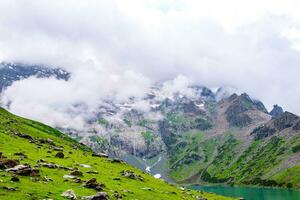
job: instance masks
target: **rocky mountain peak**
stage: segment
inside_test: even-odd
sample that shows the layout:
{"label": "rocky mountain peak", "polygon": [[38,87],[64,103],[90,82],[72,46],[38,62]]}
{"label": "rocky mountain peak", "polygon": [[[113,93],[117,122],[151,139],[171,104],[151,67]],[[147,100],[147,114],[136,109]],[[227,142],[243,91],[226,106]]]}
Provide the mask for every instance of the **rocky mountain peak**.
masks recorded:
{"label": "rocky mountain peak", "polygon": [[16,81],[28,78],[32,76],[36,76],[38,78],[45,78],[54,77],[59,80],[63,80],[67,81],[70,78],[71,74],[63,69],[61,68],[53,68],[48,66],[40,65],[32,65],[20,63],[0,62],[0,92],[1,92],[15,81]]}
{"label": "rocky mountain peak", "polygon": [[282,114],[277,118],[273,120],[273,123],[275,128],[280,131],[287,128],[294,126],[299,119],[300,119],[299,116],[296,115],[292,113],[288,112],[285,112]]}
{"label": "rocky mountain peak", "polygon": [[240,95],[235,94],[231,95],[228,99],[224,100],[230,104],[225,112],[227,121],[228,121],[230,126],[243,127],[249,125],[252,121],[252,119],[247,112],[251,110],[255,112],[262,112],[267,113],[267,111],[265,107],[262,102],[258,101],[252,100],[248,94],[244,93]]}
{"label": "rocky mountain peak", "polygon": [[250,134],[254,134],[255,138],[258,139],[262,139],[271,136],[284,130],[292,127],[292,130],[295,131],[299,131],[300,129],[300,117],[292,113],[288,112],[285,112],[276,118],[272,118],[272,120],[265,124],[254,129],[252,133]]}
{"label": "rocky mountain peak", "polygon": [[277,118],[284,113],[283,108],[279,106],[276,104],[273,106],[273,108],[269,114],[274,118]]}
{"label": "rocky mountain peak", "polygon": [[239,96],[235,93],[233,94],[226,99],[230,102],[238,98]]}
{"label": "rocky mountain peak", "polygon": [[246,93],[242,93],[240,96],[240,97],[242,100],[252,102],[252,101],[248,94]]}

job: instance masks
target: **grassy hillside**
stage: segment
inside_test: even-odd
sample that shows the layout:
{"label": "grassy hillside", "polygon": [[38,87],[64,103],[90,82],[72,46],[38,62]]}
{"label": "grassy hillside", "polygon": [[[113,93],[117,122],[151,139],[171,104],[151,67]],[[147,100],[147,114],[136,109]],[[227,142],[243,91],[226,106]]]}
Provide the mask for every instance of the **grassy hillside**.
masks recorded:
{"label": "grassy hillside", "polygon": [[[231,199],[212,194],[179,189],[179,188],[168,184],[161,180],[155,179],[151,176],[138,170],[137,169],[117,160],[108,159],[104,157],[92,156],[93,152],[88,148],[67,137],[58,131],[43,124],[15,116],[0,108],[0,195],[0,199],[65,199],[60,195],[67,190],[72,189],[75,193],[78,199],[84,196],[94,195],[101,190],[107,193],[110,199],[147,199],[151,200],[156,199],[195,199],[200,196],[212,200],[222,200]],[[14,172],[18,175],[7,171],[7,169],[17,164],[27,164],[26,170],[18,170]],[[95,177],[98,182],[88,181]]]}
{"label": "grassy hillside", "polygon": [[[239,137],[239,133],[232,133],[209,138],[208,134],[198,133],[198,137],[194,137],[188,141],[198,147],[193,149],[195,154],[202,155],[199,160],[188,163],[183,163],[175,168],[171,168],[170,174],[173,179],[179,182],[192,183],[206,182],[213,183],[223,183],[235,185],[255,185],[277,187],[300,188],[300,167],[299,163],[300,153],[300,135],[296,134],[291,137],[285,137],[278,135],[262,139],[253,140],[246,138]],[[180,155],[187,158],[190,153],[190,149],[194,145],[188,145],[184,148],[181,148]],[[174,156],[170,156],[171,161]]]}

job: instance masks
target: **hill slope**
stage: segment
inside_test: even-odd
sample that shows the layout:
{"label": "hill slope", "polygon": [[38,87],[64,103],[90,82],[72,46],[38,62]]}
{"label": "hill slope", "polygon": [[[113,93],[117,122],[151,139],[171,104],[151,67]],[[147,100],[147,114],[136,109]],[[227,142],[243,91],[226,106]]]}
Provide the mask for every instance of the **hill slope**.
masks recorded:
{"label": "hill slope", "polygon": [[[74,191],[78,199],[84,196],[88,196],[95,195],[97,191],[105,191],[109,197],[105,197],[105,193],[100,193],[102,199],[191,199],[196,199],[200,196],[209,199],[216,199],[225,200],[230,198],[221,197],[216,195],[179,189],[138,170],[118,160],[109,159],[102,155],[93,153],[89,148],[74,141],[58,131],[40,123],[25,119],[15,116],[0,108],[0,193],[0,199],[64,199],[61,194],[70,189]],[[86,197],[85,199],[94,199],[92,198]],[[73,195],[71,191],[68,195]]]}
{"label": "hill slope", "polygon": [[[299,173],[300,163],[300,118],[292,113],[286,112],[274,118],[267,114],[264,109],[260,109],[245,93],[240,96],[234,95],[221,101],[215,105],[217,112],[214,119],[215,123],[211,129],[203,131],[195,130],[183,133],[178,142],[171,145],[173,153],[170,155],[172,163],[170,173],[171,177],[179,182],[190,183],[208,182],[215,183],[256,185],[278,187],[300,188],[300,177]],[[186,159],[192,156],[193,159]]]}

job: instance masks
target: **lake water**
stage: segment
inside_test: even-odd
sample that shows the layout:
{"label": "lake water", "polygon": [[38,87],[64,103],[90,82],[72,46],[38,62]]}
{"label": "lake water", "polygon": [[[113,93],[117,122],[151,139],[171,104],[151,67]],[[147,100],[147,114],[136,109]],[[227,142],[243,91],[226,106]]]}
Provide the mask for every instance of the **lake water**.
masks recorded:
{"label": "lake water", "polygon": [[299,190],[279,189],[259,188],[251,187],[240,187],[220,186],[191,186],[190,188],[192,189],[205,191],[214,193],[219,194],[224,196],[235,197],[242,197],[246,199],[247,200],[300,200],[300,192]]}

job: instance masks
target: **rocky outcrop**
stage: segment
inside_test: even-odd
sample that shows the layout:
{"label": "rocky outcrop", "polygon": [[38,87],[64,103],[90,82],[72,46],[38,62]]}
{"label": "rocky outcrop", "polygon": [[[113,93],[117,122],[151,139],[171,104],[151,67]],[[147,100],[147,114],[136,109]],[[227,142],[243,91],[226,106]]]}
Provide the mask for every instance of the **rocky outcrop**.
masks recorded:
{"label": "rocky outcrop", "polygon": [[246,93],[244,93],[240,95],[240,96],[236,94],[231,95],[230,97],[222,102],[221,103],[227,102],[229,105],[226,111],[225,110],[226,119],[228,122],[230,126],[237,127],[244,127],[249,125],[254,122],[252,118],[249,114],[250,111],[257,113],[259,116],[259,112],[267,113],[267,110],[261,101],[256,100],[252,100]]}
{"label": "rocky outcrop", "polygon": [[166,120],[161,120],[163,121],[159,121],[159,131],[163,141],[166,145],[168,147],[172,144],[176,142],[177,140],[176,141],[176,136],[172,130],[171,124]]}
{"label": "rocky outcrop", "polygon": [[137,180],[144,181],[143,177],[137,174],[132,171],[128,170],[123,170],[125,171],[121,171],[120,174],[125,177],[128,178]]}
{"label": "rocky outcrop", "polygon": [[105,186],[104,184],[100,183],[97,182],[96,178],[93,178],[89,180],[85,183],[84,187],[93,189],[97,191],[102,191]]}
{"label": "rocky outcrop", "polygon": [[274,128],[269,127],[266,125],[262,125],[262,126],[255,128],[253,132],[250,134],[255,136],[255,139],[262,139],[270,136],[276,133],[276,129]]}
{"label": "rocky outcrop", "polygon": [[6,169],[7,170],[5,171],[12,172],[17,175],[24,176],[39,176],[40,171],[39,170],[39,169],[30,168],[32,167],[29,165],[18,165],[12,168]]}
{"label": "rocky outcrop", "polygon": [[226,119],[230,125],[230,126],[243,127],[249,125],[252,121],[252,120],[245,112],[251,109],[253,109],[253,103],[249,96],[245,93],[240,96],[234,94],[228,98],[230,105],[225,112],[226,116]]}
{"label": "rocky outcrop", "polygon": [[110,199],[107,193],[105,192],[99,192],[95,195],[91,196],[85,196],[80,199],[87,200],[108,200]]}
{"label": "rocky outcrop", "polygon": [[292,126],[296,125],[296,123],[299,119],[300,118],[296,115],[292,113],[288,112],[284,112],[281,116],[273,120],[274,127],[279,131],[283,130],[284,129],[292,127]]}
{"label": "rocky outcrop", "polygon": [[55,157],[60,158],[64,158],[64,156],[65,156],[63,152],[58,152],[55,156]]}
{"label": "rocky outcrop", "polygon": [[262,102],[258,100],[253,100],[253,102],[256,108],[261,111],[265,113],[268,113],[268,111]]}
{"label": "rocky outcrop", "polygon": [[299,131],[300,129],[300,117],[292,113],[288,112],[284,112],[284,113],[280,115],[276,118],[272,118],[272,120],[265,124],[256,128],[252,131],[251,135],[254,135],[255,139],[262,139],[273,135],[282,131],[286,129],[290,129],[293,131]]}
{"label": "rocky outcrop", "polygon": [[76,194],[75,193],[72,189],[70,189],[66,191],[61,194],[61,196],[67,198],[67,199],[76,200],[77,198]]}
{"label": "rocky outcrop", "polygon": [[15,166],[19,165],[19,161],[17,160],[11,159],[7,159],[3,158],[1,159],[0,160],[0,169],[6,169],[15,167]]}
{"label": "rocky outcrop", "polygon": [[276,118],[280,117],[280,114],[281,116],[284,112],[282,108],[283,107],[281,107],[276,104],[276,105],[273,106],[273,108],[269,114],[274,118]]}

